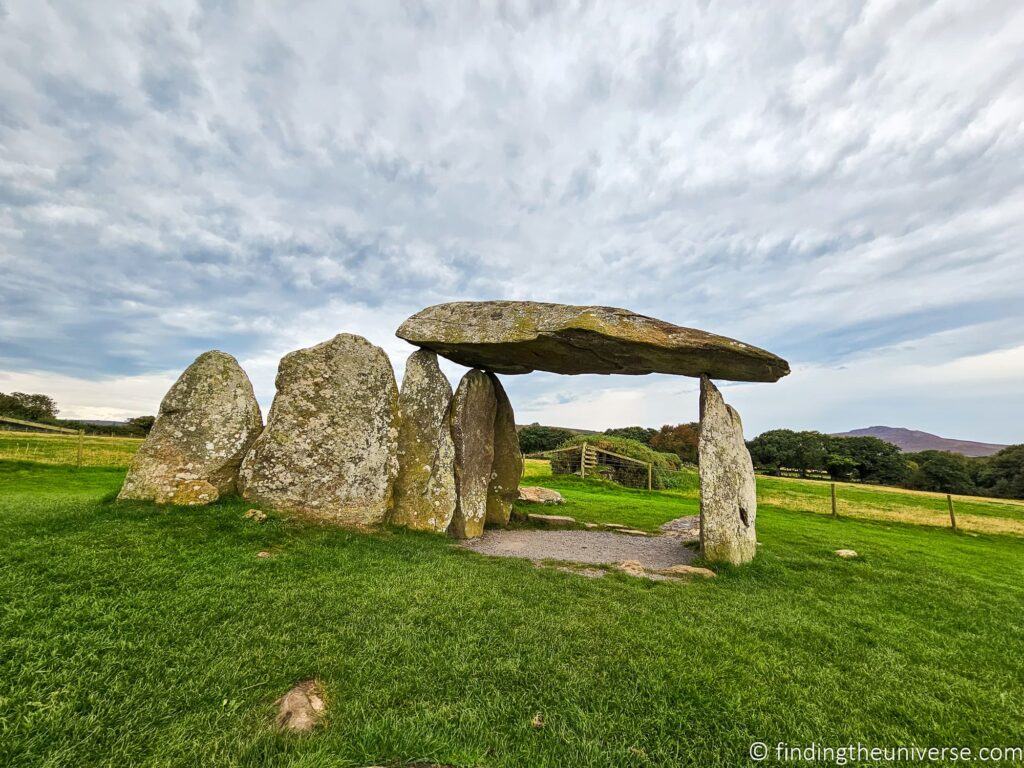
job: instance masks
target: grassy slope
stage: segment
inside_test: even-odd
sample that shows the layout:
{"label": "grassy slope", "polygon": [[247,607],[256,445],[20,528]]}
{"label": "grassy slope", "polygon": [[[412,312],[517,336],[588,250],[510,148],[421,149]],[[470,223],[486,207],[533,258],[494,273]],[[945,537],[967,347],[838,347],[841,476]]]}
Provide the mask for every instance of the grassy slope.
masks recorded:
{"label": "grassy slope", "polygon": [[[367,536],[273,519],[262,527],[240,519],[246,505],[230,500],[202,510],[108,503],[123,473],[0,462],[0,765],[365,765],[415,757],[459,765],[530,766],[667,765],[732,766],[744,764],[749,742],[995,745],[1021,743],[1024,718],[1024,541],[1013,536],[960,536],[941,529],[811,515],[764,505],[759,515],[760,555],[752,565],[704,583],[653,584],[617,574],[598,581],[450,548],[443,538],[402,532]],[[308,675],[321,678],[330,696],[330,724],[307,739],[275,735],[268,727],[274,698]],[[615,517],[614,489],[557,481],[579,515],[590,493],[600,518],[636,524],[643,516],[631,491],[620,492],[622,516]],[[854,547],[864,558],[847,562],[830,555],[836,547]],[[545,714],[546,728],[535,730],[528,724],[536,711]],[[673,510],[658,508],[645,523],[649,527]],[[270,561],[254,558],[265,547],[277,553]]]}

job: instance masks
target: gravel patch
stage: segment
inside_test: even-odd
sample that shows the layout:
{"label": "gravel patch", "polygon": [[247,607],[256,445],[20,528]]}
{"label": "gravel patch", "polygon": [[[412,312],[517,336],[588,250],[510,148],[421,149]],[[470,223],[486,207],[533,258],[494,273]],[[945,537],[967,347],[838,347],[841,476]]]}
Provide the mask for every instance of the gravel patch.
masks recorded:
{"label": "gravel patch", "polygon": [[614,564],[624,561],[637,561],[646,569],[657,570],[691,562],[698,554],[684,546],[679,538],[666,536],[639,537],[605,531],[577,530],[550,531],[518,529],[514,530],[489,530],[481,537],[459,542],[459,546],[488,556],[525,558],[536,562],[550,560],[594,564]]}

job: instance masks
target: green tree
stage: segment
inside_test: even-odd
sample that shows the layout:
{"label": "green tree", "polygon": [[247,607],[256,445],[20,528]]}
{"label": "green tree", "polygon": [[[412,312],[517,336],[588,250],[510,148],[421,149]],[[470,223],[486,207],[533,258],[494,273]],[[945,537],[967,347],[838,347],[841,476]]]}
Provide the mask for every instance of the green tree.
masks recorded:
{"label": "green tree", "polygon": [[747,444],[755,465],[773,470],[783,467],[805,471],[809,469],[825,470],[828,457],[827,442],[828,436],[812,431],[798,432],[786,429],[778,429],[763,433]]}
{"label": "green tree", "polygon": [[1010,446],[987,458],[974,460],[974,466],[977,486],[982,493],[998,497],[1024,499],[1024,444]]}
{"label": "green tree", "polygon": [[155,416],[141,416],[128,419],[127,424],[132,428],[148,435],[155,422]]}
{"label": "green tree", "polygon": [[857,474],[861,480],[890,485],[900,485],[908,481],[911,469],[906,456],[897,446],[874,437],[865,436],[855,437],[822,436],[826,439],[827,450],[830,454],[847,457],[855,462]]}
{"label": "green tree", "polygon": [[977,494],[977,488],[972,477],[972,460],[959,454],[934,450],[929,450],[913,454],[908,454],[908,458],[916,465],[908,479],[907,486],[916,489],[948,493],[969,494]]}
{"label": "green tree", "polygon": [[520,449],[524,454],[550,450],[560,446],[576,434],[568,430],[554,427],[548,427],[534,424],[521,428],[518,433]]}
{"label": "green tree", "polygon": [[58,411],[56,403],[51,397],[41,394],[30,394],[18,392],[13,392],[9,394],[0,393],[0,415],[31,421],[48,421],[56,418]]}
{"label": "green tree", "polygon": [[676,454],[682,461],[694,464],[698,462],[699,425],[695,422],[672,425],[665,425],[649,440],[649,445],[657,451]]}
{"label": "green tree", "polygon": [[848,480],[857,479],[858,473],[858,466],[856,461],[849,457],[834,453],[830,453],[827,458],[826,464],[826,468],[832,478],[838,480]]}
{"label": "green tree", "polygon": [[651,445],[651,438],[657,434],[657,430],[652,429],[639,426],[630,426],[630,427],[607,429],[603,434],[615,437],[620,437],[636,441],[647,445]]}

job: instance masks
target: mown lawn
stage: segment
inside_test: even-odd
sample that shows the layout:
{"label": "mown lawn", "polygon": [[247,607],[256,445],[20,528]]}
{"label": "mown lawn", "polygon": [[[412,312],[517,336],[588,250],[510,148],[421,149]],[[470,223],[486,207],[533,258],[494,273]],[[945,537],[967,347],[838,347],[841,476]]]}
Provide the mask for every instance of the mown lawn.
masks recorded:
{"label": "mown lawn", "polygon": [[[749,743],[1004,746],[1024,743],[1024,539],[1015,536],[954,534],[941,528],[813,514],[763,503],[758,515],[759,555],[753,564],[694,583],[652,583],[617,574],[596,580],[457,550],[440,537],[402,532],[363,535],[279,519],[259,525],[241,519],[247,505],[232,499],[201,510],[110,502],[124,470],[0,462],[0,766],[359,766],[420,760],[459,766],[734,766],[747,764]],[[569,514],[648,527],[696,509],[682,491],[653,496],[586,481],[551,478],[569,500]],[[297,681],[316,676],[329,695],[329,722],[312,736],[288,737],[271,729],[273,701]],[[838,547],[855,548],[863,557],[847,562],[830,554]],[[536,713],[543,713],[544,728],[530,727]]]}

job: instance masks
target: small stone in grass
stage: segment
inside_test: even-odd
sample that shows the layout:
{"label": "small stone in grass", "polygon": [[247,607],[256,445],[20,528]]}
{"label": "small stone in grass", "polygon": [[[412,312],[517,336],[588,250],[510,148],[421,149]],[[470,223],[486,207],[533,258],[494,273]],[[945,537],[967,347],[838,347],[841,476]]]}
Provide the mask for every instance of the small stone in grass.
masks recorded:
{"label": "small stone in grass", "polygon": [[531,722],[531,726],[536,729],[542,729],[545,725],[543,714],[538,712],[534,716]]}
{"label": "small stone in grass", "polygon": [[265,550],[263,551],[258,552],[256,556],[259,558],[269,558],[273,555],[268,551]]}
{"label": "small stone in grass", "polygon": [[637,577],[644,577],[647,575],[643,566],[639,561],[631,560],[622,561],[617,564],[617,569],[629,575]]}
{"label": "small stone in grass", "polygon": [[307,732],[313,729],[319,722],[322,717],[325,706],[324,696],[319,683],[315,680],[309,679],[299,683],[277,701],[278,711],[276,722],[279,729],[297,732]]}
{"label": "small stone in grass", "polygon": [[629,528],[617,528],[614,532],[635,536],[640,536],[647,537],[651,535],[647,532],[641,530]]}
{"label": "small stone in grass", "polygon": [[537,486],[522,486],[518,488],[518,499],[523,502],[553,505],[561,504],[565,503],[564,497],[558,492],[554,490]]}
{"label": "small stone in grass", "polygon": [[259,524],[267,520],[267,515],[259,509],[250,509],[245,513],[244,518],[253,520]]}
{"label": "small stone in grass", "polygon": [[850,549],[838,549],[833,553],[838,557],[846,559],[852,559],[858,557],[858,553],[854,550]]}

